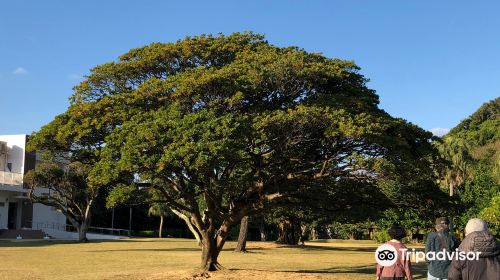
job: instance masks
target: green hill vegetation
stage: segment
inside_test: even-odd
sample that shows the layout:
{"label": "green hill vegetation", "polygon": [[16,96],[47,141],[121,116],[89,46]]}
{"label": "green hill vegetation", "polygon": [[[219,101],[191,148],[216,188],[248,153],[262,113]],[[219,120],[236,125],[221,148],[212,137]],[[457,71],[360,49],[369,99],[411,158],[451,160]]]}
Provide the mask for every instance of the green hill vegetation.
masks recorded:
{"label": "green hill vegetation", "polygon": [[444,158],[449,161],[449,167],[444,170],[442,183],[443,187],[449,188],[451,196],[456,193],[459,205],[457,209],[460,217],[460,224],[465,223],[467,219],[478,216],[488,220],[493,230],[498,232],[500,224],[500,97],[484,104],[473,114],[461,122],[446,135],[439,147]]}

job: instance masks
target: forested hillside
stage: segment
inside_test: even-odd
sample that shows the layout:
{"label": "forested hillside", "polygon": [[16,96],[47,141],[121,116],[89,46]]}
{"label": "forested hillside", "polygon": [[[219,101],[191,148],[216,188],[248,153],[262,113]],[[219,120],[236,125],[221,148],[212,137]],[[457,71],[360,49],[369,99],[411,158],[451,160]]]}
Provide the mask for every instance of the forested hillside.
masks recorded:
{"label": "forested hillside", "polygon": [[450,195],[456,195],[459,201],[458,213],[460,213],[460,223],[464,223],[469,218],[479,216],[489,221],[493,229],[497,231],[500,227],[500,106],[500,98],[497,98],[481,106],[478,110],[455,127],[443,139],[440,149],[445,159],[449,160],[450,166],[443,174],[442,185],[450,189]]}

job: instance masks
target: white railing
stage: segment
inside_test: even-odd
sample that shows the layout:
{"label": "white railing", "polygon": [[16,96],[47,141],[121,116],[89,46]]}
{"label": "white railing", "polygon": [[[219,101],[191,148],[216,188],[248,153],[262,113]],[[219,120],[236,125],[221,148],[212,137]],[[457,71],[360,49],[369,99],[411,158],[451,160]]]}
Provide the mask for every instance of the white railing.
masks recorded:
{"label": "white railing", "polygon": [[77,230],[72,226],[73,225],[54,223],[45,222],[42,222],[38,223],[33,223],[32,229],[37,229],[41,230],[48,229],[52,229],[62,231],[66,231],[73,232]]}
{"label": "white railing", "polygon": [[7,185],[19,186],[23,185],[23,174],[18,173],[14,173],[10,172],[0,171],[0,184]]}

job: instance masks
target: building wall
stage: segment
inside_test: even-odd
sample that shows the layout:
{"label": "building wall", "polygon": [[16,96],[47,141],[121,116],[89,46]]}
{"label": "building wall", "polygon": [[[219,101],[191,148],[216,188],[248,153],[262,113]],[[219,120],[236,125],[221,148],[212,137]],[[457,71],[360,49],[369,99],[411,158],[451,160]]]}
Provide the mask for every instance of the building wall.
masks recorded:
{"label": "building wall", "polygon": [[17,207],[16,224],[16,228],[19,229],[21,228],[21,224],[22,208],[22,204],[23,202],[18,200],[14,201],[11,199],[8,200],[16,203],[17,203]]}
{"label": "building wall", "polygon": [[[17,173],[24,174],[25,156],[26,139],[27,135],[0,135],[0,141],[7,142],[8,154],[6,162],[8,163],[12,163],[12,173]],[[8,171],[5,164],[5,169],[0,171]]]}
{"label": "building wall", "polygon": [[[5,170],[0,170],[14,173],[23,174],[27,171],[25,168],[33,168],[35,161],[35,154],[27,155],[25,152],[27,136],[25,135],[0,135],[0,141],[7,143],[8,153],[6,163],[12,163],[12,170],[7,170],[7,164],[5,164]],[[18,202],[17,221],[17,227],[19,228],[21,224],[22,203],[23,199],[18,197],[27,192],[28,191],[21,186],[6,186],[4,185],[0,191],[0,205],[3,201],[4,207],[0,206],[0,229],[7,228],[8,224],[8,216],[9,202]],[[33,227],[40,223],[62,226],[66,225],[66,219],[64,215],[52,207],[37,203],[33,204]],[[36,190],[36,194],[44,193],[48,193],[48,189],[40,188]],[[27,161],[26,158],[31,159]]]}
{"label": "building wall", "polygon": [[52,207],[37,203],[33,204],[33,228],[39,227],[39,225],[44,224],[52,225],[60,227],[64,227],[66,223],[66,218],[63,214]]}
{"label": "building wall", "polygon": [[[55,225],[63,228],[66,223],[66,218],[63,214],[52,207],[44,205],[36,202],[33,206],[33,228],[40,224],[44,224]],[[5,191],[0,191],[0,206],[2,203],[5,205],[0,207],[0,229],[6,229],[8,226],[8,216],[9,202],[16,203],[18,204],[17,215],[17,219],[16,223],[18,229],[21,226],[22,200],[14,198],[14,193]]]}
{"label": "building wall", "polygon": [[[59,211],[53,207],[44,205],[43,204],[35,203],[33,206],[33,225],[34,229],[38,224],[46,224],[64,226],[66,223],[66,217]],[[49,195],[49,190],[45,188],[37,188],[34,193],[39,196],[43,194]]]}
{"label": "building wall", "polygon": [[[7,197],[5,193],[5,192],[0,191],[0,229],[5,229],[7,228],[8,218],[8,202],[6,201]],[[3,207],[2,205],[3,203]]]}

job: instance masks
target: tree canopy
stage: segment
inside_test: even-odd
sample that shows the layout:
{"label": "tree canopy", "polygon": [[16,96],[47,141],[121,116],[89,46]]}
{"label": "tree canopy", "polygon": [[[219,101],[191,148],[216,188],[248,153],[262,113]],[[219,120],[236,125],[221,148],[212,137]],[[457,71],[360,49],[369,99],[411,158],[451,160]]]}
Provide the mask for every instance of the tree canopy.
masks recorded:
{"label": "tree canopy", "polygon": [[[355,182],[364,182],[371,185],[393,205],[415,204],[411,199],[422,198],[417,190],[431,186],[435,180],[432,169],[437,156],[430,142],[431,134],[401,119],[393,118],[378,107],[378,95],[366,86],[367,79],[359,73],[359,67],[350,61],[333,59],[295,47],[279,47],[269,44],[262,35],[250,33],[235,33],[228,36],[205,35],[185,38],[174,43],[156,43],[129,51],[116,61],[97,66],[75,89],[68,110],[38,132],[33,141],[35,147],[65,150],[74,157],[92,164],[88,179],[91,186],[113,186],[112,199],[118,201],[132,192],[160,194],[156,202],[167,204],[175,214],[184,220],[202,247],[202,267],[210,271],[218,268],[217,258],[231,229],[243,217],[261,211],[271,202],[284,201],[311,190],[345,194],[357,192]],[[349,198],[330,202],[334,208],[344,208],[352,204]]]}
{"label": "tree canopy", "polygon": [[[35,169],[31,170],[26,174],[25,181],[30,189],[29,196],[32,201],[54,207],[63,213],[71,224],[75,227],[79,234],[79,241],[84,242],[88,241],[86,236],[91,220],[91,210],[99,192],[99,188],[87,185],[87,175],[91,166],[78,162],[65,162],[51,155],[44,155],[41,161],[36,165]],[[38,190],[45,187],[49,193],[44,193]]]}

